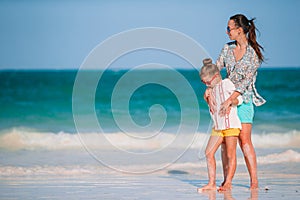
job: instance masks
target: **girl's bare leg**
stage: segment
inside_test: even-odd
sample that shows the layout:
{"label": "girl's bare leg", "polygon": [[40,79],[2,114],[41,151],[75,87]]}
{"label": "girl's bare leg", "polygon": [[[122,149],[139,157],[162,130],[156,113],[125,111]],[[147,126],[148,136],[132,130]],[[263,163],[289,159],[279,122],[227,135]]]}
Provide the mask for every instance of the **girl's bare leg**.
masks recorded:
{"label": "girl's bare leg", "polygon": [[223,191],[230,190],[231,188],[232,180],[234,176],[236,169],[236,148],[238,137],[234,136],[228,136],[230,137],[225,137],[226,151],[226,155],[228,162],[228,166],[226,174],[225,182],[223,184],[219,189],[219,191]]}
{"label": "girl's bare leg", "polygon": [[206,156],[208,173],[209,179],[209,183],[206,185],[202,187],[197,189],[199,193],[200,192],[207,190],[215,190],[216,188],[216,163],[214,155],[218,148],[221,144],[223,140],[223,138],[219,136],[210,136],[205,152]]}
{"label": "girl's bare leg", "polygon": [[257,166],[256,155],[252,142],[251,138],[252,124],[248,123],[242,123],[242,128],[241,132],[239,136],[239,140],[240,146],[243,152],[245,160],[250,177],[250,189],[257,189],[258,187],[257,170]]}

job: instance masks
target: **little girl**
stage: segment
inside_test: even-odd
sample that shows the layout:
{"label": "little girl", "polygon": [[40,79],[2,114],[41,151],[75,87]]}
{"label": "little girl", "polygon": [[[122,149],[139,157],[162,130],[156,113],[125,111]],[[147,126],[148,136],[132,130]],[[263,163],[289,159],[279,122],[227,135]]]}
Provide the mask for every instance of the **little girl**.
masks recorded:
{"label": "little girl", "polygon": [[228,160],[228,169],[224,170],[227,174],[225,174],[225,180],[219,189],[223,191],[226,190],[230,190],[232,181],[236,168],[236,147],[238,138],[241,128],[241,123],[239,119],[237,114],[237,110],[236,106],[242,104],[242,98],[243,97],[239,96],[231,102],[231,108],[226,114],[222,107],[222,103],[235,91],[235,87],[233,83],[228,79],[222,79],[219,69],[216,65],[212,64],[212,60],[207,58],[203,60],[204,66],[201,68],[200,75],[201,80],[209,89],[210,100],[214,103],[212,103],[213,106],[209,108],[210,112],[213,122],[213,126],[211,135],[206,148],[205,152],[207,163],[209,182],[208,184],[200,188],[198,188],[198,192],[201,192],[205,190],[216,190],[216,168],[215,153],[223,141],[226,143],[226,152],[224,152]]}

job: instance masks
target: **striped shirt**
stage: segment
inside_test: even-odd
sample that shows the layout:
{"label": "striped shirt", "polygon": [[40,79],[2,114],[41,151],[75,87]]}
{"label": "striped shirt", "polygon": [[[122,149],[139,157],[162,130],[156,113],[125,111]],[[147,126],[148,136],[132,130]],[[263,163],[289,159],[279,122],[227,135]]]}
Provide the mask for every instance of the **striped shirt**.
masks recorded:
{"label": "striped shirt", "polygon": [[[236,106],[232,106],[230,113],[225,115],[226,116],[220,116],[220,109],[221,105],[225,100],[229,98],[231,94],[235,91],[235,87],[233,83],[228,79],[224,79],[213,88],[211,94],[214,99],[216,103],[216,113],[215,111],[212,115],[211,111],[210,113],[214,123],[214,126],[213,126],[215,130],[225,130],[231,128],[240,128],[241,130],[241,123],[239,118],[237,114],[237,108]],[[238,99],[239,105],[243,102],[241,95],[239,95],[237,99]]]}

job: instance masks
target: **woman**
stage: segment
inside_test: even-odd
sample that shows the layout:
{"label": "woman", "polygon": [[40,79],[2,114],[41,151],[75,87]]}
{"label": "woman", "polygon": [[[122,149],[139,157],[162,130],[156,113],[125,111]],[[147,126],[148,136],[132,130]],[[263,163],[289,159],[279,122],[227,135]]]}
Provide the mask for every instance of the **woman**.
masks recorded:
{"label": "woman", "polygon": [[[235,99],[238,95],[242,95],[243,99],[243,104],[238,107],[238,115],[242,124],[242,129],[239,138],[239,143],[243,153],[250,177],[250,189],[258,189],[256,154],[251,139],[251,133],[254,114],[254,105],[259,106],[265,103],[265,101],[256,91],[255,85],[257,70],[260,65],[264,60],[261,50],[263,49],[256,40],[256,37],[254,19],[248,20],[243,14],[238,14],[231,17],[228,22],[227,33],[232,42],[225,44],[216,63],[219,69],[226,67],[228,78],[234,83],[236,90],[223,104],[223,113],[227,113],[230,112],[230,107],[233,99]],[[226,177],[228,166],[228,160],[223,152],[226,152],[226,147],[223,143],[222,148],[222,156],[224,177]],[[231,188],[231,185],[227,185],[226,178],[224,178],[224,181],[219,190],[227,190]],[[212,108],[215,102],[210,101],[209,94],[209,90],[205,97]]]}

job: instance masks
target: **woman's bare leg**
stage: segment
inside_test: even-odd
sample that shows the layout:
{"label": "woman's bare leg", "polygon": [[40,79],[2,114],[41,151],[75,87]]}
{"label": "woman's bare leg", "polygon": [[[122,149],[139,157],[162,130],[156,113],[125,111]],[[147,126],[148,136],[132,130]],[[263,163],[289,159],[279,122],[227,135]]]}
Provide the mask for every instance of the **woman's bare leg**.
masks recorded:
{"label": "woman's bare leg", "polygon": [[257,170],[257,166],[256,155],[252,142],[251,138],[252,124],[248,123],[242,123],[242,129],[239,136],[239,140],[240,146],[244,155],[245,160],[250,177],[250,189],[257,189],[258,187]]}
{"label": "woman's bare leg", "polygon": [[221,156],[222,160],[223,174],[224,179],[221,185],[222,187],[226,181],[227,174],[228,170],[228,162],[226,145],[225,141],[223,141],[223,143],[221,145]]}
{"label": "woman's bare leg", "polygon": [[205,152],[206,156],[208,173],[209,179],[209,183],[201,188],[197,188],[198,192],[201,192],[207,190],[215,190],[216,188],[216,163],[214,155],[218,148],[221,144],[223,140],[223,138],[219,136],[210,136]]}

